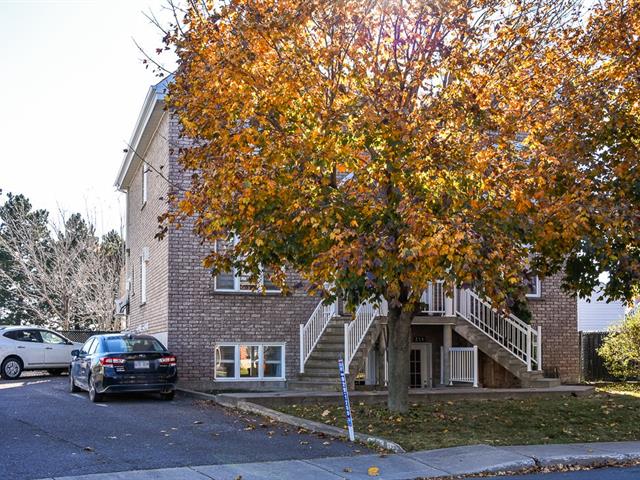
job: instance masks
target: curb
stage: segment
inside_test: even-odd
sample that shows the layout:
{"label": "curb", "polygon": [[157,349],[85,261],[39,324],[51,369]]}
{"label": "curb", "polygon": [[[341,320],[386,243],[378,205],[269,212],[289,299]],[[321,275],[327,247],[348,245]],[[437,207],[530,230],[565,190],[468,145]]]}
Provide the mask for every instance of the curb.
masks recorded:
{"label": "curb", "polygon": [[[349,439],[349,435],[347,430],[337,427],[305,419],[277,411],[261,405],[246,401],[228,397],[223,394],[216,395],[199,392],[182,388],[177,388],[176,390],[188,396],[200,399],[213,401],[224,407],[237,409],[249,413],[257,414],[279,422],[299,427],[314,433],[322,433],[333,437]],[[372,444],[394,453],[405,453],[405,451],[399,444],[383,438],[364,434],[356,432],[355,437],[357,441],[367,444]]]}

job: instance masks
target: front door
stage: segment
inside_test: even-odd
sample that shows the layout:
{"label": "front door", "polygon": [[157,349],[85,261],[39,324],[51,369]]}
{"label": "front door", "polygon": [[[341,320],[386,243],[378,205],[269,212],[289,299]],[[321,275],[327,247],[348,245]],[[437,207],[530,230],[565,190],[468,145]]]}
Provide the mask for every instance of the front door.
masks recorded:
{"label": "front door", "polygon": [[430,343],[411,344],[410,361],[410,388],[428,388],[432,386],[432,382],[431,353],[432,351]]}

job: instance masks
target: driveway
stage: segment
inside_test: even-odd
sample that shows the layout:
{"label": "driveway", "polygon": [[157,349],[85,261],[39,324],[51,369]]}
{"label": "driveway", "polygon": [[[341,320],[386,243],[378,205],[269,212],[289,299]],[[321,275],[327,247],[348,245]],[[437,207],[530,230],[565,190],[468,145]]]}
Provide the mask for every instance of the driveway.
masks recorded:
{"label": "driveway", "polygon": [[105,403],[91,404],[86,393],[72,394],[67,392],[68,377],[45,376],[27,376],[15,381],[0,381],[0,429],[2,441],[0,476],[2,480],[22,480],[46,477],[156,468],[279,460],[352,455],[369,452],[365,447],[312,434],[299,434],[294,427],[271,423],[266,419],[240,414],[209,403],[178,396],[171,402],[164,402],[150,395],[109,396]]}

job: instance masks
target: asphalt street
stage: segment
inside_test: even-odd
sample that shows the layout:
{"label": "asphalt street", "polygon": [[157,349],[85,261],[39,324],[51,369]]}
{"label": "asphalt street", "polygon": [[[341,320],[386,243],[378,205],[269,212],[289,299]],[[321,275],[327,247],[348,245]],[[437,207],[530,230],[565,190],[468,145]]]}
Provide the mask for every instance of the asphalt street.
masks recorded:
{"label": "asphalt street", "polygon": [[601,468],[590,470],[567,472],[561,472],[541,474],[533,474],[513,476],[488,477],[501,480],[640,480],[640,467],[634,466],[632,467],[623,467]]}
{"label": "asphalt street", "polygon": [[271,423],[266,419],[238,414],[209,403],[178,396],[171,402],[162,401],[152,395],[110,396],[104,403],[92,404],[86,393],[72,394],[67,391],[68,376],[56,377],[44,376],[27,376],[15,381],[0,381],[0,434],[2,449],[0,456],[0,480],[25,480],[46,477],[185,466],[223,464],[355,455],[359,453],[370,453],[365,447],[312,434],[299,434],[294,427]]}

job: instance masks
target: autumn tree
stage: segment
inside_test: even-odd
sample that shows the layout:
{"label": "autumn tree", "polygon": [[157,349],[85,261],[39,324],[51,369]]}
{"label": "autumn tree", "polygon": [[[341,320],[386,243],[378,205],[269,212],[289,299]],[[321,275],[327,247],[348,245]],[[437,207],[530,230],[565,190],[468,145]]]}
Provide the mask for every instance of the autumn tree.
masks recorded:
{"label": "autumn tree", "polygon": [[[637,144],[637,131],[611,132],[612,123],[624,129],[637,120],[637,76],[629,69],[626,78],[636,82],[626,94],[615,89],[624,80],[605,70],[638,55],[637,23],[631,33],[614,32],[631,44],[621,54],[605,36],[622,14],[637,17],[637,2],[611,1],[593,12],[585,11],[578,0],[230,0],[219,2],[187,2],[182,22],[173,25],[164,39],[180,58],[168,99],[192,145],[182,151],[180,163],[194,174],[189,192],[175,194],[168,220],[178,222],[189,216],[197,234],[208,240],[238,238],[236,247],[208,255],[204,263],[216,272],[233,266],[256,276],[264,266],[274,273],[271,278],[289,292],[282,264],[300,272],[310,285],[310,293],[320,293],[326,298],[343,297],[353,306],[365,300],[389,302],[389,409],[407,410],[410,325],[427,282],[443,278],[447,285],[472,285],[499,305],[507,306],[504,299],[523,297],[523,272],[535,267],[543,276],[557,271],[571,258],[567,283],[586,289],[620,249],[637,248],[637,228],[630,226],[630,207],[637,205],[637,186],[609,195],[616,184],[636,175],[628,149]],[[603,120],[603,107],[617,107],[611,95],[626,96],[628,117]],[[605,261],[584,260],[585,248],[592,246]],[[628,217],[623,222],[610,221],[617,207]],[[638,271],[632,272],[630,285],[637,283]],[[618,168],[606,177],[610,161]],[[615,237],[626,226],[626,237]],[[596,127],[598,140],[589,137]]]}

